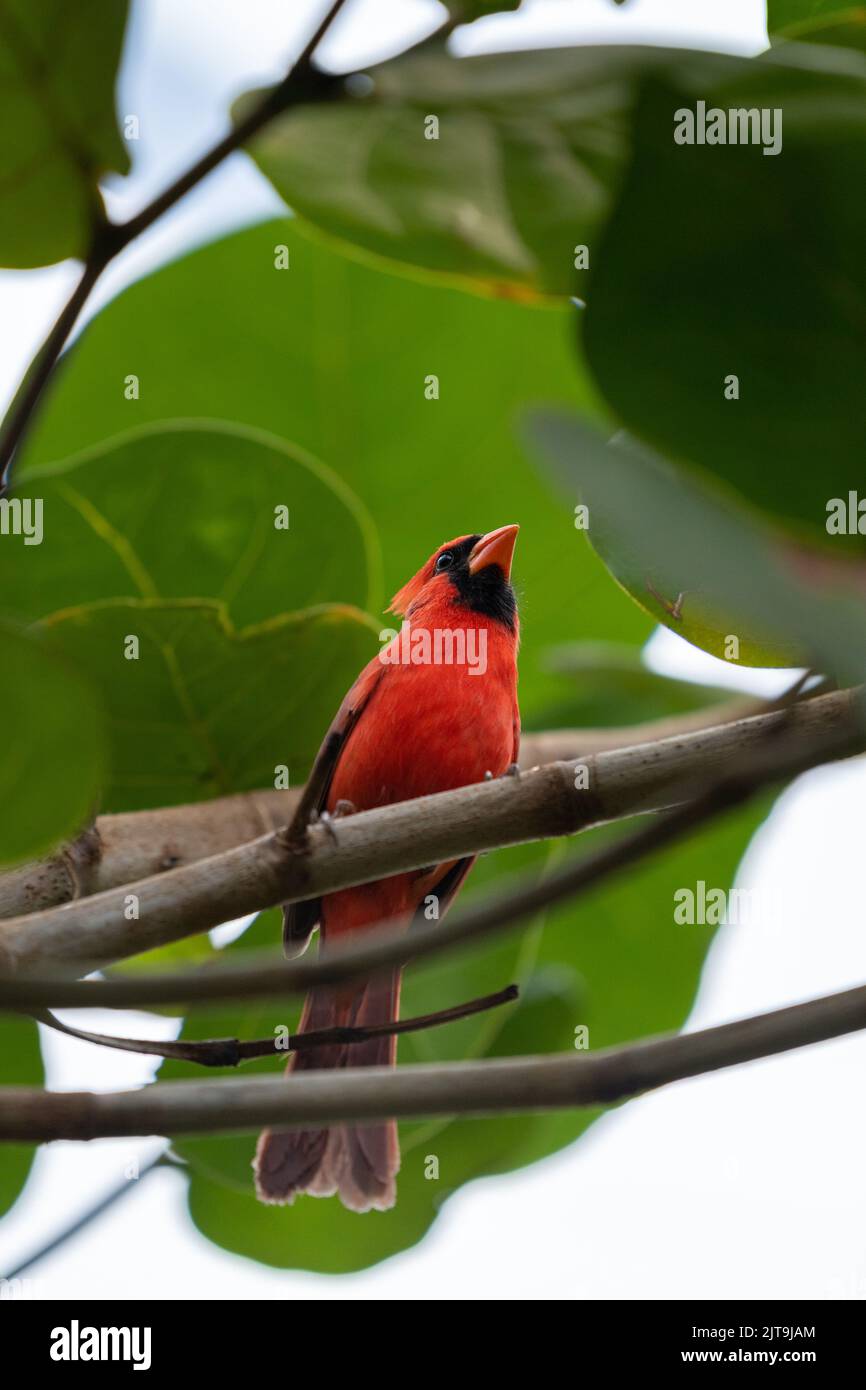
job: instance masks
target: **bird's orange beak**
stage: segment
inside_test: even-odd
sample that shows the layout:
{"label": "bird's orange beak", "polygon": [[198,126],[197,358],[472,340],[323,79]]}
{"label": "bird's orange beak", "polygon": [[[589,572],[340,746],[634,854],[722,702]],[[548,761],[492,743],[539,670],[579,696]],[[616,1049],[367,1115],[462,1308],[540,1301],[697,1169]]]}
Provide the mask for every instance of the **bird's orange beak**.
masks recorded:
{"label": "bird's orange beak", "polygon": [[510,578],[511,567],[513,552],[519,529],[519,525],[506,525],[483,535],[470,552],[468,567],[470,574],[474,574],[489,565],[496,564],[501,568],[506,579]]}

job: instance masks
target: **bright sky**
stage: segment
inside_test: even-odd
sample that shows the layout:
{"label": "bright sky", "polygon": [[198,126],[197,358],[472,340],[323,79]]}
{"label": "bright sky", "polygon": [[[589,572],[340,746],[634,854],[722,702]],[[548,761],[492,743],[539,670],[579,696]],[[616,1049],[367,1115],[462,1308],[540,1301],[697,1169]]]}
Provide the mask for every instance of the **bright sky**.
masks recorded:
{"label": "bright sky", "polygon": [[[185,1215],[182,1182],[159,1172],[86,1233],[28,1275],[31,1297],[305,1299],[866,1298],[866,1219],[862,1198],[866,1143],[862,1097],[866,1039],[855,1037],[691,1082],[632,1103],[597,1124],[584,1141],[561,1154],[512,1176],[478,1181],[449,1201],[432,1234],[420,1246],[364,1274],[337,1279],[273,1271],[225,1254],[199,1236]],[[864,981],[863,898],[859,883],[866,770],[861,763],[809,774],[784,796],[747,857],[740,884],[764,894],[780,882],[794,888],[792,913],[782,927],[727,927],[716,940],[689,1027],[700,1027]],[[222,132],[227,105],[238,92],[281,75],[324,1],[137,0],[119,106],[142,119],[135,174],[108,201],[115,216],[132,212]],[[521,13],[484,20],[459,38],[461,51],[582,41],[679,43],[752,53],[766,45],[762,3],[753,0],[637,0],[619,9],[605,0],[526,0]],[[8,1267],[120,1179],[129,1160],[152,1151],[153,1143],[123,1140],[42,1149],[25,1194],[0,1233],[0,1270]],[[279,201],[244,156],[236,156],[110,270],[93,308],[149,268],[195,244],[279,210]],[[70,264],[24,274],[0,273],[0,402],[5,402],[76,275]],[[351,66],[395,51],[423,33],[441,12],[434,0],[352,0],[322,55],[335,66]],[[45,1047],[53,1087],[109,1089],[139,1084],[151,1074],[146,1060],[50,1036]],[[675,674],[772,690],[784,684],[778,673],[738,673],[662,631],[650,643],[651,664]],[[108,1030],[118,1022],[93,1014],[80,1026]],[[154,1022],[130,1017],[129,1032]]]}

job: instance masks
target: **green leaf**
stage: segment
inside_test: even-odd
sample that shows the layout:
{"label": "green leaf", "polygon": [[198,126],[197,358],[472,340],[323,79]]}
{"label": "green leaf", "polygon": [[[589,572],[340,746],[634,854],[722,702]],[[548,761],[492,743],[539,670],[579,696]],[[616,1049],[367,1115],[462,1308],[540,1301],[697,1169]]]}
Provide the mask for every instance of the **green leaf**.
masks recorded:
{"label": "green leaf", "polygon": [[107,712],[111,751],[109,776],[101,809],[111,813],[181,803],[273,785],[277,767],[288,767],[290,786],[303,782],[328,724],[357,671],[377,650],[374,624],[363,613],[344,605],[325,605],[298,613],[280,615],[252,628],[235,631],[222,604],[192,600],[117,600],[65,610],[46,619],[43,625],[53,647],[78,666],[100,689]]}
{"label": "green leaf", "polygon": [[798,23],[823,21],[846,8],[851,8],[838,0],[768,0],[767,7],[768,28],[771,34]]}
{"label": "green leaf", "polygon": [[[712,89],[655,80],[647,86],[636,117],[634,159],[598,252],[586,310],[584,346],[599,386],[625,425],[668,455],[704,466],[796,532],[836,548],[864,550],[866,535],[827,537],[828,502],[848,498],[853,463],[866,452],[866,416],[860,406],[866,389],[866,263],[863,256],[863,188],[866,184],[866,58],[847,51],[785,45],[749,67],[743,76]],[[781,110],[782,150],[769,158],[758,145],[679,145],[673,139],[675,112],[695,109],[698,98],[709,108]]]}
{"label": "green leaf", "polygon": [[731,690],[660,675],[644,665],[640,650],[626,644],[577,642],[553,647],[546,656],[549,669],[569,679],[566,691],[536,724],[539,729],[563,727],[623,726],[699,710],[731,700]]}
{"label": "green leaf", "polygon": [[[409,970],[404,980],[403,1017],[426,1012],[518,980],[523,985],[520,1005],[400,1039],[401,1063],[562,1051],[575,1048],[577,1027],[588,1026],[590,1050],[683,1025],[714,928],[674,924],[674,891],[704,878],[710,886],[728,887],[744,845],[763,814],[764,807],[750,809],[582,902],[565,906],[519,934]],[[253,1136],[206,1137],[177,1141],[175,1146],[190,1165],[189,1211],[198,1229],[218,1246],[271,1265],[336,1274],[361,1269],[413,1245],[422,1237],[451,1193],[477,1177],[510,1171],[558,1150],[582,1134],[602,1110],[401,1124],[402,1163],[395,1209],[358,1218],[336,1201],[302,1197],[290,1208],[265,1207],[254,1198],[251,1173]],[[257,1005],[197,1014],[185,1023],[183,1037],[268,1036],[277,1025],[296,1025],[299,1007]],[[541,844],[484,857],[470,878],[471,894],[484,893],[507,871],[542,869],[556,849]],[[277,942],[279,935],[278,913],[264,914],[230,951],[236,953]],[[169,1062],[160,1069],[163,1077],[202,1075],[188,1064]],[[438,1159],[439,1179],[429,1180],[429,1157]],[[274,1062],[263,1060],[250,1069],[273,1074]],[[593,832],[582,849],[603,833]]]}
{"label": "green leaf", "polygon": [[21,269],[86,255],[93,228],[103,211],[97,183],[106,171],[127,172],[130,159],[117,129],[114,106],[114,85],[120,59],[127,13],[125,0],[0,0],[0,180],[4,209],[0,232],[0,264]]}
{"label": "green leaf", "polygon": [[0,626],[0,727],[4,732],[4,751],[0,771],[0,804],[5,809],[0,821],[0,865],[21,862],[47,851],[64,838],[80,829],[95,809],[105,764],[105,737],[103,716],[95,690],[70,664],[24,634],[4,625]]}
{"label": "green leaf", "polygon": [[[37,1026],[33,1020],[4,1013],[0,1017],[0,1085],[7,1086],[15,1085],[37,1087],[45,1084]],[[0,1147],[0,1218],[4,1215],[16,1201],[27,1178],[35,1152],[33,1145],[3,1143]]]}
{"label": "green leaf", "polygon": [[461,24],[468,24],[479,18],[496,13],[517,11],[523,0],[442,0],[451,17]]}
{"label": "green leaf", "polygon": [[[185,420],[163,425],[146,425],[55,463],[20,472],[15,497],[43,499],[45,541],[40,547],[0,546],[0,589],[19,617],[35,619],[61,608],[122,596],[133,598],[208,598],[224,602],[237,624],[255,623],[279,612],[337,600],[375,607],[381,602],[380,558],[373,523],[351,490],[330,470],[302,450],[260,430],[215,421]],[[114,370],[119,400],[123,401],[122,380]]]}
{"label": "green leaf", "polygon": [[860,49],[866,48],[866,7],[838,7],[834,5],[824,20],[817,17],[783,27],[777,32],[770,32],[774,44],[794,41]]}
{"label": "green leaf", "polygon": [[[625,439],[611,447],[577,420],[558,415],[538,413],[530,425],[530,435],[549,463],[558,484],[589,507],[588,538],[616,579],[640,606],[682,637],[714,655],[748,665],[814,665],[853,682],[862,679],[866,634],[862,565],[853,563],[828,569],[822,557],[773,533],[735,500]],[[730,645],[730,637],[738,638],[738,653]]]}
{"label": "green leaf", "polygon": [[[371,90],[336,102],[300,108],[271,123],[250,145],[250,154],[294,211],[352,250],[410,268],[439,273],[490,291],[518,297],[584,294],[587,272],[575,248],[592,246],[608,210],[627,153],[628,113],[639,74],[682,58],[667,49],[617,47],[548,49],[455,59],[442,48],[426,48],[370,70]],[[728,61],[715,56],[689,55],[704,68]],[[262,93],[249,93],[238,106],[241,112]]]}
{"label": "green leaf", "polygon": [[[768,29],[771,37],[780,36],[802,39],[808,42],[834,42],[831,36],[834,30],[857,30],[866,23],[866,10],[863,6],[847,3],[843,0],[768,0],[767,7]],[[845,38],[835,41],[848,42]]]}
{"label": "green leaf", "polygon": [[[164,268],[121,294],[88,325],[45,407],[28,455],[31,462],[56,460],[128,428],[131,409],[141,423],[204,414],[267,428],[327,461],[365,502],[385,543],[385,593],[394,593],[443,540],[513,521],[522,524],[513,573],[526,609],[521,656],[521,700],[525,716],[555,681],[540,665],[544,648],[573,636],[642,641],[652,625],[620,594],[574,528],[573,520],[526,462],[514,434],[514,421],[529,404],[542,400],[591,406],[591,391],[569,344],[575,311],[567,307],[535,309],[375,272],[304,238],[292,222],[277,221],[236,234]],[[135,405],[123,399],[118,361],[129,362],[133,343],[136,371],[145,387]],[[196,496],[189,489],[177,527],[185,527],[212,504],[204,478]],[[275,247],[288,247],[291,269],[275,270]],[[425,377],[439,375],[439,400],[425,398]],[[176,524],[151,503],[152,529]],[[322,554],[331,554],[329,535],[316,531]],[[100,503],[110,487],[103,476],[94,499]]]}

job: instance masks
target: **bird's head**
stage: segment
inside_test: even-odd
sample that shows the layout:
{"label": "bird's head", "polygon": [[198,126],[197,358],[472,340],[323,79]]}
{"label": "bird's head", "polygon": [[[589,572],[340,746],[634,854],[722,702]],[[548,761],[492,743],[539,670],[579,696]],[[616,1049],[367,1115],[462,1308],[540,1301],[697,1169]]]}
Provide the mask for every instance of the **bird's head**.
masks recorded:
{"label": "bird's head", "polygon": [[439,608],[461,607],[486,616],[512,631],[516,631],[516,599],[510,583],[511,562],[519,526],[507,525],[482,535],[478,534],[461,537],[440,546],[417,573],[392,599],[390,609],[398,615],[410,619],[429,616]]}

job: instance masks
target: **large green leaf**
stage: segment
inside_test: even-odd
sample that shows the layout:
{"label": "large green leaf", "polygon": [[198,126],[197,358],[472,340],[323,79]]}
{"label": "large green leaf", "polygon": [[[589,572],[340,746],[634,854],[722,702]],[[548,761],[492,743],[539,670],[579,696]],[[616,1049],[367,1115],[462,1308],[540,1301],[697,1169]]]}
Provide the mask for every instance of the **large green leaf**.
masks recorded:
{"label": "large green leaf", "polygon": [[[0,1013],[0,1085],[6,1086],[17,1085],[35,1087],[45,1084],[37,1026],[33,1020]],[[27,1178],[36,1148],[32,1145],[0,1143],[0,1218],[4,1215],[16,1200]]]}
{"label": "large green leaf", "polygon": [[844,4],[844,0],[768,0],[767,7],[768,28],[771,34],[794,24],[809,22],[823,22],[851,6]]}
{"label": "large green leaf", "polygon": [[[779,35],[795,38],[801,38],[808,42],[823,41],[832,41],[833,31],[855,30],[862,27],[866,21],[866,9],[861,5],[855,5],[842,0],[768,0],[767,7],[768,29],[771,37]],[[848,39],[842,38],[844,44]]]}
{"label": "large green leaf", "polygon": [[[442,540],[516,520],[522,527],[515,562],[515,580],[525,604],[520,696],[527,717],[537,696],[556,682],[539,668],[542,649],[572,636],[640,641],[652,627],[617,590],[575,530],[570,517],[527,464],[514,434],[514,421],[524,407],[540,399],[590,406],[592,396],[570,347],[574,311],[566,307],[539,310],[375,272],[300,236],[296,226],[282,220],[244,231],[194,253],[125,291],[86,328],[50,398],[27,455],[32,463],[56,460],[128,428],[131,408],[142,423],[199,414],[252,424],[289,438],[329,463],[364,500],[384,540],[386,593],[394,593]],[[118,378],[117,361],[128,362],[134,344],[135,369],[147,386],[134,406],[104,384]],[[275,246],[289,248],[291,269],[274,269]],[[425,377],[439,375],[440,399],[425,399]],[[212,505],[204,481],[196,500],[185,503],[195,511]]]}
{"label": "large green leaf", "polygon": [[291,786],[304,780],[333,713],[358,670],[378,650],[374,624],[362,612],[344,605],[328,605],[278,617],[237,632],[220,604],[196,600],[117,600],[65,610],[46,619],[42,625],[53,647],[77,665],[100,688],[107,711],[111,748],[110,773],[103,797],[102,811],[118,812],[193,801],[274,784],[277,767],[287,767]]}
{"label": "large green leaf", "polygon": [[105,734],[103,716],[95,689],[70,663],[18,631],[0,625],[0,725],[5,743],[0,768],[0,864],[19,862],[45,852],[68,835],[78,831],[95,810],[105,765]]}
{"label": "large green leaf", "polygon": [[815,665],[853,682],[862,679],[866,636],[863,564],[852,561],[828,571],[806,547],[794,547],[734,500],[627,440],[610,445],[575,418],[538,413],[529,431],[550,465],[558,484],[588,507],[587,535],[617,580],[641,606],[674,631],[713,655],[747,665]]}
{"label": "large green leaf", "polygon": [[[455,59],[443,47],[425,48],[370,70],[370,89],[337,102],[299,108],[270,124],[251,144],[252,157],[293,209],[348,246],[408,267],[447,274],[507,294],[583,295],[588,271],[577,247],[589,247],[590,260],[628,149],[628,114],[639,74],[684,57],[663,48],[610,47],[536,50]],[[694,54],[687,60],[713,72],[734,60]],[[244,97],[239,110],[262,94]]]}
{"label": "large green leaf", "polygon": [[127,150],[117,130],[114,107],[114,85],[121,52],[127,12],[127,0],[0,0],[0,191],[4,212],[0,228],[0,264],[13,267],[32,267],[86,254],[95,223],[102,212],[97,180],[106,171],[126,172],[129,165]]}
{"label": "large green leaf", "polygon": [[639,649],[626,644],[577,642],[553,647],[547,654],[548,668],[563,677],[563,695],[536,719],[538,729],[561,727],[624,726],[692,712],[729,701],[731,690],[661,675],[645,666]]}
{"label": "large green leaf", "polygon": [[819,7],[826,13],[788,24],[775,31],[771,30],[771,38],[775,44],[793,41],[862,49],[866,48],[866,6],[855,7],[833,4]]}
{"label": "large green leaf", "polygon": [[223,601],[238,624],[257,622],[280,612],[337,600],[375,607],[381,603],[380,557],[373,524],[359,501],[339,477],[303,451],[258,430],[217,421],[190,420],[140,428],[58,462],[21,472],[16,481],[15,497],[43,499],[45,537],[41,547],[0,547],[0,590],[17,615],[32,619],[72,605],[125,596],[132,598],[208,598]]}
{"label": "large green leaf", "polygon": [[[687,1015],[713,927],[675,925],[673,891],[703,880],[727,889],[746,841],[762,815],[759,808],[740,815],[579,904],[558,909],[544,927],[537,921],[519,935],[406,972],[403,1016],[430,1011],[517,980],[523,985],[519,1006],[399,1040],[402,1063],[568,1050],[574,1047],[577,1027],[588,1026],[590,1049],[680,1026]],[[509,1171],[549,1154],[581,1135],[600,1110],[401,1124],[402,1165],[395,1209],[358,1218],[335,1200],[299,1199],[291,1209],[261,1206],[252,1194],[252,1136],[180,1140],[176,1146],[190,1165],[190,1213],[201,1232],[224,1248],[273,1265],[336,1273],[363,1268],[414,1244],[425,1233],[450,1193],[476,1177]],[[197,1015],[184,1026],[184,1036],[268,1036],[277,1025],[295,1026],[298,1007],[257,1006]],[[551,848],[535,845],[486,857],[470,879],[471,893],[486,892],[504,872],[546,863]],[[280,931],[275,914],[265,914],[232,950],[237,952],[275,942]],[[171,1062],[162,1066],[165,1077],[200,1075],[192,1066]],[[438,1181],[425,1176],[431,1155],[439,1161]],[[273,1072],[274,1062],[261,1062],[255,1069]]]}
{"label": "large green leaf", "polygon": [[[585,349],[600,387],[627,427],[667,453],[708,467],[769,513],[824,544],[830,554],[866,546],[865,535],[828,536],[828,502],[859,484],[866,445],[866,263],[862,254],[866,176],[866,57],[849,51],[783,45],[735,80],[708,88],[657,80],[647,84],[637,113],[634,158],[595,260],[585,318]],[[709,108],[781,111],[782,151],[768,158],[757,144],[677,144],[673,137],[675,112],[695,109],[699,99]]]}

